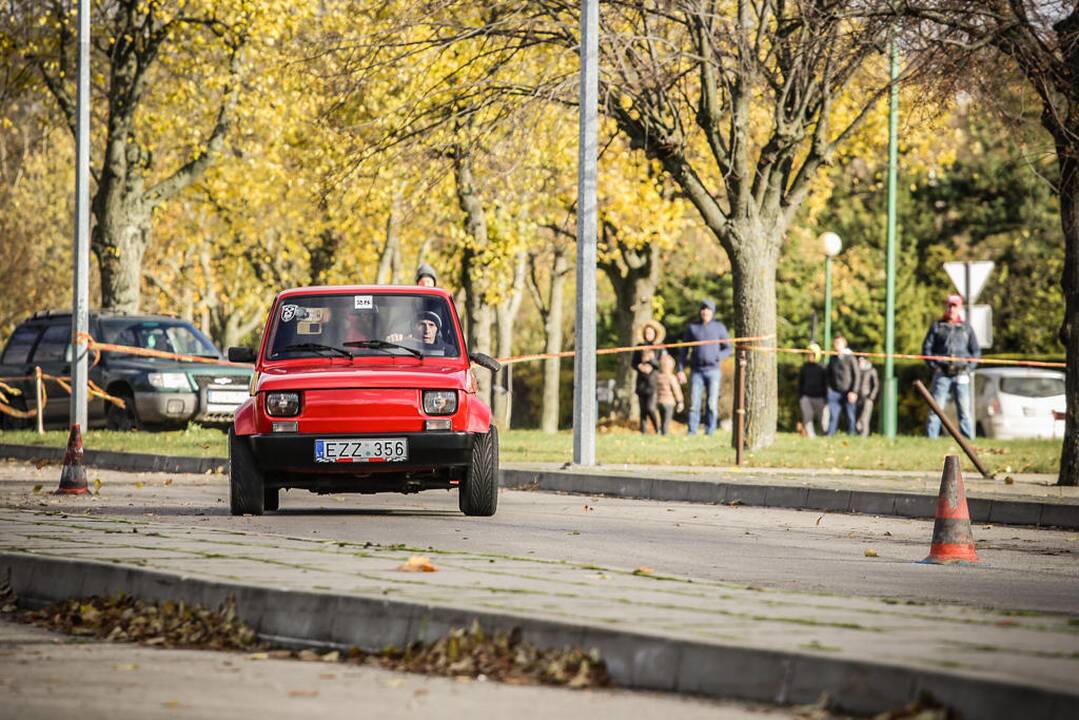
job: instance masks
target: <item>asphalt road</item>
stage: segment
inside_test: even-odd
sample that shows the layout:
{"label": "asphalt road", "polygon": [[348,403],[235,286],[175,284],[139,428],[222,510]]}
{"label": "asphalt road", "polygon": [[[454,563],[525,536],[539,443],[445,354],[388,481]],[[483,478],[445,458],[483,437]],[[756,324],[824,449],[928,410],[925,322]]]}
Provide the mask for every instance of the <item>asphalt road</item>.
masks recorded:
{"label": "asphalt road", "polygon": [[[983,563],[980,567],[935,566],[918,563],[927,553],[933,525],[928,521],[744,507],[711,506],[503,491],[496,517],[467,519],[458,512],[455,492],[435,491],[414,495],[318,495],[294,491],[282,495],[281,511],[260,517],[233,518],[227,513],[227,482],[223,476],[139,475],[90,470],[90,478],[102,481],[98,498],[56,498],[43,494],[56,486],[60,468],[0,462],[0,504],[18,507],[52,507],[110,515],[153,515],[156,520],[297,536],[546,558],[624,568],[649,567],[660,573],[810,592],[890,598],[914,602],[943,602],[998,609],[1058,612],[1079,615],[1079,537],[1076,533],[1002,526],[975,526],[974,533]],[[44,492],[32,493],[38,483]]]}
{"label": "asphalt road", "polygon": [[82,641],[33,627],[0,620],[0,717],[26,720],[70,718],[121,720],[155,718],[332,718],[349,717],[426,718],[513,717],[519,720],[580,717],[596,720],[623,718],[728,718],[732,720],[805,717],[795,710],[650,693],[610,690],[574,690],[426,676],[344,664],[255,658],[239,653],[151,648],[134,645]]}

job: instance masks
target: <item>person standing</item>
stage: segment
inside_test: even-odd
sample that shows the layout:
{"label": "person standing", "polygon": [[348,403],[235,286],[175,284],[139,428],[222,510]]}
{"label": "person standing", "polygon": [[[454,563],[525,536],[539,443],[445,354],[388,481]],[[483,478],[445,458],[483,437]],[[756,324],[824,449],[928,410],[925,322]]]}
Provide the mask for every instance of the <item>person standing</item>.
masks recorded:
{"label": "person standing", "polygon": [[858,361],[859,374],[858,393],[858,413],[857,428],[863,437],[867,437],[870,433],[870,421],[876,398],[879,394],[880,384],[877,371],[867,357],[861,357]]}
{"label": "person standing", "polygon": [[856,433],[857,390],[859,382],[859,373],[857,361],[849,349],[845,336],[839,335],[834,338],[833,343],[834,353],[828,363],[828,377],[827,400],[829,411],[829,423],[827,435],[832,437],[838,431],[841,407],[846,416],[847,432],[851,435]]}
{"label": "person standing", "polygon": [[705,434],[710,436],[715,432],[718,420],[718,402],[721,378],[721,361],[732,353],[731,343],[723,342],[730,337],[724,324],[714,319],[715,303],[710,299],[703,299],[699,307],[699,319],[688,326],[682,338],[684,342],[698,342],[703,341],[707,343],[689,348],[680,348],[677,379],[681,384],[686,382],[685,370],[687,363],[691,371],[690,386],[690,407],[688,419],[688,435],[696,435],[699,426],[702,397],[706,392]]}
{"label": "person standing", "polygon": [[416,285],[427,287],[437,287],[437,274],[433,267],[426,263],[420,263],[416,271]]}
{"label": "person standing", "polygon": [[654,320],[649,320],[643,325],[640,345],[645,347],[634,351],[632,358],[632,365],[637,374],[635,388],[639,403],[640,421],[640,433],[645,434],[647,427],[647,421],[651,421],[655,432],[660,433],[660,421],[656,401],[656,392],[660,358],[667,353],[663,348],[653,349],[647,346],[661,344],[665,336],[665,329],[663,325]]}
{"label": "person standing", "polygon": [[660,434],[668,435],[669,425],[674,412],[680,412],[683,408],[684,398],[680,384],[675,374],[676,363],[673,356],[665,353],[660,358],[660,370],[657,377],[656,398],[661,414]]}
{"label": "person standing", "polygon": [[824,423],[824,413],[826,402],[828,381],[826,369],[821,364],[822,354],[820,346],[815,342],[811,342],[809,346],[810,354],[806,356],[806,360],[799,372],[798,388],[799,394],[799,401],[804,431],[808,437],[815,437],[818,422],[822,433],[826,430]]}
{"label": "person standing", "polygon": [[[952,360],[926,360],[927,365],[933,370],[933,374],[930,390],[938,405],[944,408],[950,397],[955,400],[961,433],[969,439],[974,439],[974,428],[971,407],[971,371],[977,366],[975,360],[981,356],[980,346],[973,330],[963,319],[961,309],[963,302],[961,295],[953,294],[946,299],[943,316],[932,324],[924,340],[922,350],[923,355],[956,358]],[[939,417],[930,410],[926,428],[927,436],[931,438],[939,437],[941,423]]]}

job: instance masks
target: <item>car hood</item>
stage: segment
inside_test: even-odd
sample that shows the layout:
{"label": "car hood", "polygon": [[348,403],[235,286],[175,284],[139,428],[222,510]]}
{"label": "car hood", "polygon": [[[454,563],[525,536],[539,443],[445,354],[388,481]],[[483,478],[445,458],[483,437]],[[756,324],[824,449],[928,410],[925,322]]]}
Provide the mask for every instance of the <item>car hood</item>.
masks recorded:
{"label": "car hood", "polygon": [[247,368],[207,363],[182,362],[159,359],[140,358],[132,356],[114,356],[107,359],[108,370],[115,372],[182,372],[191,374],[238,375],[248,377],[252,374],[253,370]]}
{"label": "car hood", "polygon": [[460,366],[452,366],[431,364],[405,367],[399,365],[337,366],[297,366],[266,368],[259,374],[257,391],[321,389],[379,388],[418,388],[422,389],[445,388],[465,389],[469,370]]}

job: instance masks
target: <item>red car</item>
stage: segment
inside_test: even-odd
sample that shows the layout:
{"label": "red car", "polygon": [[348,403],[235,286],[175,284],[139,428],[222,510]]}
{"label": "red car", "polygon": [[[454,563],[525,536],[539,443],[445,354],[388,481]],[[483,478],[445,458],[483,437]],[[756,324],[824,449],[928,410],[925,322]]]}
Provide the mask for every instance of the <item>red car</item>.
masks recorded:
{"label": "red car", "polygon": [[451,295],[440,289],[415,286],[333,286],[290,289],[280,293],[273,304],[257,356],[250,348],[230,348],[228,356],[234,362],[256,362],[251,397],[238,409],[229,432],[231,513],[256,515],[278,509],[280,490],[294,488],[320,493],[416,492],[428,489],[459,489],[459,507],[466,515],[493,516],[497,507],[498,475],[498,438],[489,407],[478,398],[471,362],[497,373],[499,363],[485,354],[468,355]]}

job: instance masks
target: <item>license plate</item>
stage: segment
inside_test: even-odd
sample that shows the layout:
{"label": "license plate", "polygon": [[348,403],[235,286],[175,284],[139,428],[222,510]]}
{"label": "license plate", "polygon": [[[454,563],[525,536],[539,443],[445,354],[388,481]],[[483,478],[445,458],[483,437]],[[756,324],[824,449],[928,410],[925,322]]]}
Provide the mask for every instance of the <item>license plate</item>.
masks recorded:
{"label": "license plate", "polygon": [[408,459],[407,438],[385,438],[381,439],[315,439],[315,461],[322,463],[350,462],[354,463],[373,462],[401,462]]}
{"label": "license plate", "polygon": [[220,404],[240,405],[248,399],[249,393],[245,390],[207,390],[207,399],[209,403]]}

